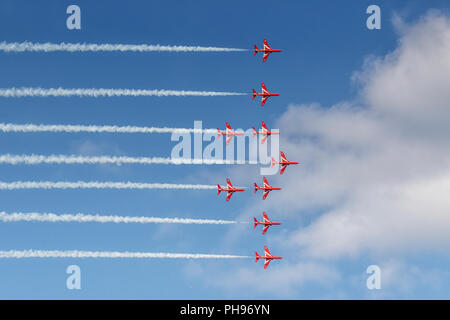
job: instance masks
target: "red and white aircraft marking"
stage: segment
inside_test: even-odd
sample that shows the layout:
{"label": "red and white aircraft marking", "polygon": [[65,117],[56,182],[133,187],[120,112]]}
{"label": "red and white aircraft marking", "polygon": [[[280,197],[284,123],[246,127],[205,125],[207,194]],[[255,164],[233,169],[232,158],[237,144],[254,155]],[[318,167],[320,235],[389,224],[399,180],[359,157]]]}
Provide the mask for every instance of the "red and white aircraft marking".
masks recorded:
{"label": "red and white aircraft marking", "polygon": [[281,223],[279,222],[274,222],[270,221],[266,213],[267,212],[263,212],[263,221],[258,221],[255,217],[254,220],[254,230],[259,224],[264,226],[263,229],[262,233],[263,235],[266,233],[270,226],[275,225],[281,225]]}
{"label": "red and white aircraft marking", "polygon": [[278,256],[274,256],[272,255],[267,247],[268,246],[264,246],[265,255],[263,256],[259,256],[257,252],[255,252],[256,256],[255,263],[260,259],[265,259],[264,268],[265,269],[266,269],[271,261],[277,259],[282,259],[282,257]]}
{"label": "red and white aircraft marking", "polygon": [[270,53],[275,52],[281,52],[281,50],[277,49],[272,49],[269,45],[266,39],[263,39],[263,45],[264,43],[263,49],[258,49],[256,45],[254,45],[254,55],[255,55],[259,52],[263,52],[263,62],[265,62],[270,54]]}
{"label": "red and white aircraft marking", "polygon": [[259,190],[264,190],[262,199],[265,200],[270,191],[275,190],[280,190],[282,189],[278,187],[274,187],[270,186],[266,178],[267,177],[263,177],[263,186],[259,187],[255,182],[254,185],[255,186],[254,193],[258,192],[256,191]]}
{"label": "red and white aircraft marking", "polygon": [[281,133],[277,132],[273,132],[267,129],[267,127],[263,120],[262,123],[262,129],[261,131],[257,131],[253,126],[253,138],[256,135],[260,134],[264,136],[262,140],[261,139],[261,144],[264,144],[268,137],[268,136],[273,135],[278,135]]}
{"label": "red and white aircraft marking", "polygon": [[262,83],[262,92],[260,93],[256,92],[254,88],[253,90],[253,94],[252,99],[255,99],[256,96],[261,96],[261,106],[265,106],[264,105],[269,97],[273,96],[277,96],[281,95],[279,93],[275,93],[269,92],[264,83]]}
{"label": "red and white aircraft marking", "polygon": [[272,156],[272,167],[276,164],[280,164],[281,166],[280,174],[283,174],[285,170],[288,165],[295,165],[300,163],[298,162],[292,161],[288,161],[284,153],[281,151],[280,153],[281,161],[276,161]]}
{"label": "red and white aircraft marking", "polygon": [[234,188],[229,178],[227,178],[227,186],[226,188],[222,188],[218,183],[218,195],[223,191],[227,192],[226,202],[227,201],[229,201],[231,197],[234,192],[238,192],[245,191],[245,190],[241,188]]}
{"label": "red and white aircraft marking", "polygon": [[236,136],[244,135],[244,133],[242,132],[237,132],[233,130],[228,122],[226,122],[226,129],[225,131],[221,131],[221,130],[217,128],[218,132],[217,138],[219,138],[221,136],[227,136],[226,145],[228,146],[233,137]]}

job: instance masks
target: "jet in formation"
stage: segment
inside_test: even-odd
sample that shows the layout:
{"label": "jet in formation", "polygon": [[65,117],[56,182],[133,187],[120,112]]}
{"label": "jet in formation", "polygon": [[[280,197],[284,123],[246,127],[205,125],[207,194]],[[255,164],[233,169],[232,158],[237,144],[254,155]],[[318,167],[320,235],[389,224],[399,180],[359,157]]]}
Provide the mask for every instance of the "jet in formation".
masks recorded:
{"label": "jet in formation", "polygon": [[263,190],[263,198],[261,199],[265,200],[268,195],[270,191],[277,190],[281,190],[281,188],[277,187],[271,187],[266,178],[267,177],[263,177],[263,186],[258,186],[255,182],[254,185],[255,186],[254,193],[255,193],[259,190]]}
{"label": "jet in formation", "polygon": [[262,121],[262,129],[261,131],[257,131],[253,126],[253,138],[254,136],[259,134],[263,135],[263,137],[261,141],[261,144],[264,144],[268,137],[268,136],[273,135],[278,135],[281,133],[277,132],[273,132],[269,130],[268,129],[264,121]]}
{"label": "jet in formation", "polygon": [[225,131],[221,131],[221,130],[217,128],[218,132],[217,138],[219,138],[221,136],[225,136],[227,137],[226,144],[228,146],[234,136],[240,136],[245,134],[242,132],[237,132],[233,130],[228,122],[226,122],[226,129]]}
{"label": "jet in formation", "polygon": [[255,251],[256,257],[255,262],[258,262],[259,259],[265,259],[264,268],[265,269],[266,269],[271,261],[277,259],[282,259],[282,257],[278,256],[274,256],[272,255],[267,247],[268,246],[264,246],[265,255],[263,256],[258,256],[260,255],[256,252]]}
{"label": "jet in formation", "polygon": [[265,62],[270,54],[274,52],[281,52],[281,50],[277,49],[272,49],[269,45],[266,39],[263,39],[263,47],[262,49],[258,49],[256,45],[254,45],[254,54],[255,56],[258,52],[262,52],[263,54],[263,62]]}
{"label": "jet in formation", "polygon": [[218,194],[217,192],[218,196],[222,191],[227,192],[226,202],[227,201],[229,201],[231,197],[234,192],[238,192],[245,191],[245,190],[241,188],[234,188],[229,178],[227,178],[227,187],[225,188],[221,187],[218,183]]}
{"label": "jet in formation", "polygon": [[281,95],[279,93],[275,93],[269,92],[267,88],[264,83],[261,84],[262,88],[262,92],[256,92],[254,88],[253,90],[253,94],[252,99],[255,99],[255,97],[260,96],[261,96],[261,106],[265,106],[264,105],[269,97],[273,96],[277,96]]}
{"label": "jet in formation", "polygon": [[254,229],[256,229],[257,225],[264,225],[262,233],[264,236],[270,226],[275,225],[281,225],[281,223],[279,222],[274,222],[270,221],[266,213],[267,212],[263,212],[263,221],[258,221],[255,217],[254,220]]}
{"label": "jet in formation", "polygon": [[287,160],[287,159],[284,153],[281,150],[280,155],[281,161],[276,161],[272,156],[272,167],[276,164],[280,164],[281,166],[280,174],[283,174],[285,170],[288,165],[294,165],[299,164],[299,162],[291,161]]}

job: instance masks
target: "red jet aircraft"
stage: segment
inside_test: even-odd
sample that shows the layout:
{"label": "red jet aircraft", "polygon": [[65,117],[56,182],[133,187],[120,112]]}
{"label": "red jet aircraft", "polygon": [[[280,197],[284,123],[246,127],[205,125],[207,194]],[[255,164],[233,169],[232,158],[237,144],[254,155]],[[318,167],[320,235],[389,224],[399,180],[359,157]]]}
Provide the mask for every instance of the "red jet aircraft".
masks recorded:
{"label": "red jet aircraft", "polygon": [[236,136],[244,135],[244,133],[242,132],[237,132],[233,130],[228,122],[226,122],[226,129],[225,131],[221,131],[221,130],[217,128],[218,132],[217,138],[219,138],[221,136],[227,136],[226,145],[228,146],[233,137]]}
{"label": "red jet aircraft", "polygon": [[268,130],[266,125],[263,120],[262,123],[262,129],[261,131],[257,131],[253,126],[253,137],[255,137],[255,135],[260,134],[264,135],[263,139],[261,140],[261,144],[265,144],[264,143],[267,139],[269,135],[273,135],[280,134],[279,132],[273,132]]}
{"label": "red jet aircraft", "polygon": [[288,165],[292,165],[299,164],[299,162],[292,161],[288,161],[284,153],[281,150],[280,154],[281,158],[281,161],[276,161],[272,156],[272,167],[276,164],[280,164],[282,168],[281,167],[280,174],[283,174],[285,170]]}
{"label": "red jet aircraft", "polygon": [[233,186],[231,183],[230,179],[227,178],[227,186],[226,188],[222,188],[218,183],[218,196],[222,191],[226,191],[227,193],[226,201],[229,201],[233,193],[236,192],[245,191],[244,189],[238,188],[233,187]]}
{"label": "red jet aircraft", "polygon": [[264,45],[263,49],[258,49],[256,45],[254,45],[254,55],[255,55],[259,52],[263,52],[263,62],[265,62],[270,54],[270,53],[275,52],[281,52],[281,50],[277,49],[271,49],[266,39],[263,39],[263,43]]}
{"label": "red jet aircraft", "polygon": [[270,226],[275,225],[281,225],[281,223],[279,222],[274,222],[270,221],[266,213],[267,212],[263,212],[263,221],[258,221],[255,217],[254,220],[254,229],[260,224],[264,226],[263,229],[262,233],[263,235],[266,233]]}
{"label": "red jet aircraft", "polygon": [[265,106],[264,105],[269,97],[274,96],[278,96],[281,94],[277,93],[273,93],[269,92],[264,83],[262,83],[262,92],[260,93],[256,92],[254,88],[253,91],[253,98],[251,99],[255,99],[256,96],[261,96],[261,106]]}
{"label": "red jet aircraft", "polygon": [[282,189],[278,187],[274,187],[270,186],[266,178],[264,177],[263,176],[263,181],[264,185],[260,187],[255,183],[254,184],[255,187],[254,192],[255,194],[257,191],[258,190],[264,190],[263,197],[262,199],[265,200],[270,191],[275,190],[280,190]]}
{"label": "red jet aircraft", "polygon": [[277,259],[282,259],[282,257],[278,256],[274,256],[272,255],[267,247],[268,246],[264,246],[265,255],[263,256],[259,256],[257,252],[255,252],[256,256],[255,262],[256,262],[260,259],[265,259],[264,268],[265,269],[266,269],[271,261]]}

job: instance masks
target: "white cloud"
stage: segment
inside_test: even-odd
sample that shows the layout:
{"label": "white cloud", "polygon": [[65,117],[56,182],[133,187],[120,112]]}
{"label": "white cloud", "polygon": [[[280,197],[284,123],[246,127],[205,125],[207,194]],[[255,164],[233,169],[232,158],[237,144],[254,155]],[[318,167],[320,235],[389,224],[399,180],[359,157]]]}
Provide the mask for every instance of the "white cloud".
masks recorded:
{"label": "white cloud", "polygon": [[312,105],[291,106],[278,122],[285,138],[281,143],[293,159],[304,159],[303,170],[292,170],[284,179],[285,191],[280,203],[271,203],[291,211],[321,209],[324,213],[309,225],[291,237],[292,241],[303,248],[303,253],[315,257],[326,258],[360,254],[365,251],[378,254],[396,252],[430,250],[444,251],[450,243],[450,153],[450,18],[432,11],[416,24],[403,27],[398,49],[385,57],[371,60],[355,78],[364,83],[361,92],[361,106],[353,102],[342,103],[329,108]]}
{"label": "white cloud", "polygon": [[[309,281],[340,284],[352,275],[342,277],[327,260],[332,259],[355,263],[370,257],[373,261],[386,261],[384,279],[388,291],[383,296],[408,293],[410,279],[427,273],[410,265],[405,270],[413,275],[407,278],[398,276],[402,268],[391,262],[400,259],[404,260],[408,254],[432,253],[448,257],[447,251],[450,244],[450,150],[450,17],[431,11],[416,23],[410,24],[396,20],[395,24],[399,29],[400,38],[396,49],[385,57],[368,59],[362,69],[353,78],[360,86],[358,100],[345,101],[326,108],[318,104],[302,105],[291,105],[273,126],[281,129],[280,146],[290,159],[302,162],[299,166],[288,168],[283,176],[278,175],[269,178],[272,185],[284,187],[282,192],[271,194],[265,202],[255,201],[241,215],[242,220],[263,210],[272,213],[281,221],[290,220],[289,232],[271,233],[269,247],[284,249],[284,255],[302,262],[288,264],[283,260],[273,271],[256,273],[281,293],[300,289]],[[254,286],[251,267],[232,272],[240,285],[224,281],[215,285],[236,289],[243,285]],[[365,277],[346,286],[360,288],[361,296],[371,297],[365,290]],[[230,244],[240,238],[239,231],[231,231],[225,239]],[[260,292],[265,292],[266,285],[255,285]],[[360,269],[363,273],[368,265],[362,265]]]}
{"label": "white cloud", "polygon": [[[319,284],[326,288],[330,288],[334,286],[336,282],[340,280],[341,276],[336,270],[324,264],[313,262],[302,262],[295,264],[291,264],[286,262],[275,267],[270,267],[264,271],[255,271],[255,268],[241,268],[237,270],[233,270],[232,276],[229,275],[229,271],[222,272],[218,271],[215,272],[201,273],[198,265],[194,268],[192,264],[185,270],[186,274],[190,276],[201,278],[209,285],[217,286],[234,293],[239,292],[240,297],[248,295],[253,297],[255,292],[262,293],[268,293],[283,298],[291,297],[296,293],[296,289],[300,286],[304,286],[310,283]],[[262,269],[262,262],[260,262],[260,266]],[[277,261],[271,263],[274,264],[279,262]]]}

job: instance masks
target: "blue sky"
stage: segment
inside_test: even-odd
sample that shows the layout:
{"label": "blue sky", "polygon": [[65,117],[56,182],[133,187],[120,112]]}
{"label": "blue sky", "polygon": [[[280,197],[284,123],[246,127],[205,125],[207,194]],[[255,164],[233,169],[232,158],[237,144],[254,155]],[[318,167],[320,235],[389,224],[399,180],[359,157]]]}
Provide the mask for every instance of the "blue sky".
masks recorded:
{"label": "blue sky", "polygon": [[[357,100],[362,92],[352,79],[355,71],[361,70],[367,57],[383,57],[397,48],[401,34],[393,27],[392,19],[396,14],[412,24],[431,8],[447,10],[447,1],[377,1],[382,11],[382,30],[371,31],[366,28],[366,8],[374,1],[285,1],[281,4],[270,1],[135,1],[124,3],[105,1],[4,1],[0,5],[0,41],[65,42],[191,45],[249,48],[267,38],[272,46],[283,50],[282,54],[273,54],[265,64],[250,52],[210,53],[0,53],[0,87],[128,88],[251,92],[262,81],[281,96],[273,98],[262,108],[248,96],[214,97],[26,98],[10,99],[0,98],[0,122],[17,123],[125,125],[190,128],[195,120],[202,120],[205,128],[223,128],[226,120],[234,127],[247,129],[264,121],[270,126],[286,123],[290,105],[320,104],[325,109],[339,102]],[[303,259],[290,241],[299,228],[315,221],[330,203],[325,202],[306,210],[284,215],[275,208],[283,198],[272,193],[263,204],[273,208],[272,219],[284,221],[280,228],[272,228],[265,237],[248,227],[212,226],[16,223],[0,224],[0,250],[15,249],[176,252],[251,255],[269,243],[273,253],[283,255],[285,260],[271,264],[274,270],[265,271],[251,260],[188,261],[184,260],[109,260],[37,259],[0,261],[0,298],[74,299],[109,298],[135,299],[306,298],[447,298],[450,276],[445,272],[449,257],[422,248],[418,251],[385,255],[368,251],[331,260],[313,258],[304,271],[305,279],[295,278],[284,293],[282,286],[272,291],[244,282],[236,288],[223,283],[243,280],[233,276],[235,271],[249,272],[256,277],[277,280],[276,270],[284,263],[295,265]],[[250,192],[236,195],[227,203],[213,191],[130,190],[126,191],[102,190],[25,190],[0,192],[1,211],[73,213],[77,212],[139,216],[184,217],[223,219],[247,219],[251,214],[259,217],[262,201]],[[241,168],[213,166],[67,165],[10,166],[0,165],[1,181],[34,180],[82,180],[222,184],[228,176],[239,185],[249,186],[261,180],[257,167]],[[64,154],[154,156],[168,157],[174,145],[169,135],[57,134],[4,134],[0,135],[0,154]],[[401,288],[387,286],[379,293],[368,292],[365,286],[365,269],[377,259],[389,265],[391,270],[404,270]],[[80,265],[82,273],[82,290],[67,290],[65,269],[70,264]],[[66,7],[74,3],[81,7],[82,29],[69,31],[66,27]],[[307,275],[316,264],[325,269],[324,276]],[[286,176],[308,171],[308,167],[287,168]],[[418,283],[407,285],[417,273],[431,275]],[[301,179],[288,184],[292,191],[302,184]],[[297,151],[290,142],[291,154]]]}

